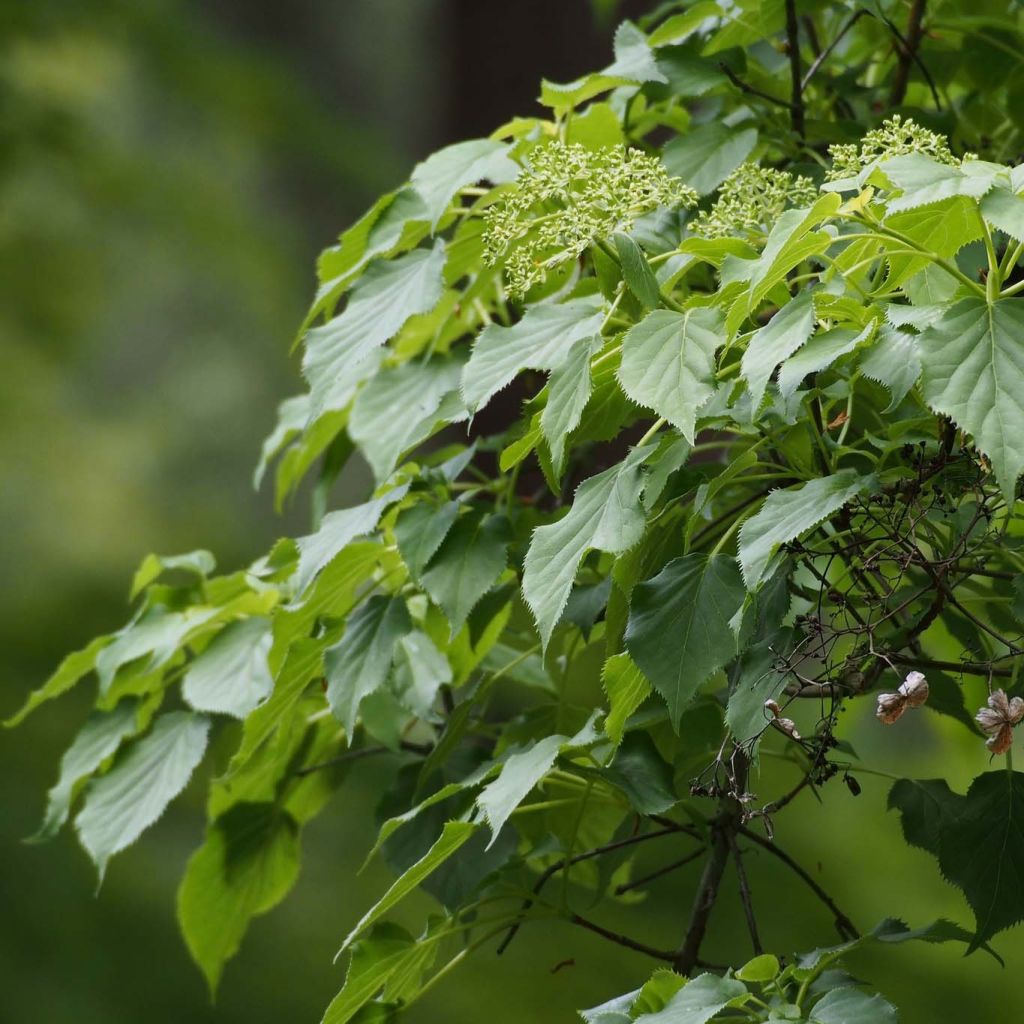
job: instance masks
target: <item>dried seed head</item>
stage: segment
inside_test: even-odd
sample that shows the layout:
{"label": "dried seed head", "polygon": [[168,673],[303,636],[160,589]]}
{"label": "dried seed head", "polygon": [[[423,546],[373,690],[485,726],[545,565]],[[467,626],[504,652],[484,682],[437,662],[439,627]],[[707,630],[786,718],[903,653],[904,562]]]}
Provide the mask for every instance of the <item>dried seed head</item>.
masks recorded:
{"label": "dried seed head", "polygon": [[778,719],[780,716],[781,710],[779,704],[773,699],[769,699],[764,702],[764,709],[771,714],[773,718]]}
{"label": "dried seed head", "polygon": [[907,705],[914,708],[922,706],[927,700],[929,696],[929,685],[925,676],[921,672],[911,671],[899,688],[899,693],[906,698]]}
{"label": "dried seed head", "polygon": [[781,731],[794,740],[800,740],[801,736],[797,729],[795,722],[791,719],[783,717],[777,717],[773,724]]}
{"label": "dried seed head", "polygon": [[903,714],[907,705],[907,698],[899,693],[886,692],[878,695],[876,711],[876,717],[885,724],[890,725],[896,722]]}
{"label": "dried seed head", "polygon": [[975,717],[983,731],[990,737],[985,744],[993,754],[1005,754],[1012,746],[1012,730],[1024,717],[1024,701],[1020,697],[1008,698],[1004,690],[998,689],[990,694],[986,707],[980,709]]}

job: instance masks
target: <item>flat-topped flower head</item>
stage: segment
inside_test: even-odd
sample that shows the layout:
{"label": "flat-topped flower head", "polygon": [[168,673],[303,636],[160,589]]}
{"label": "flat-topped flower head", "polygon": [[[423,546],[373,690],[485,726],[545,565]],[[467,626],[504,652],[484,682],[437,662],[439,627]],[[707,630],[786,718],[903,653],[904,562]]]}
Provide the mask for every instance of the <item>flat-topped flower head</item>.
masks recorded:
{"label": "flat-topped flower head", "polygon": [[519,297],[556,267],[577,258],[597,240],[608,238],[616,232],[628,232],[639,217],[659,207],[694,207],[698,195],[678,179],[670,176],[658,158],[638,150],[614,147],[592,150],[578,144],[551,142],[530,152],[528,165],[507,194],[487,210],[483,252],[489,265],[504,264],[509,292]]}
{"label": "flat-topped flower head", "polygon": [[766,235],[780,215],[788,208],[797,208],[811,204],[817,196],[817,188],[810,178],[803,176],[794,176],[788,171],[745,163],[732,172],[721,185],[718,198],[710,210],[702,212],[690,227],[694,233],[705,238],[755,234]]}
{"label": "flat-topped flower head", "polygon": [[859,144],[837,144],[831,146],[829,152],[832,159],[832,166],[827,175],[829,181],[856,177],[865,169],[890,158],[915,153],[925,155],[940,163],[956,166],[961,162],[950,150],[947,138],[921,126],[911,119],[895,115],[866,134]]}

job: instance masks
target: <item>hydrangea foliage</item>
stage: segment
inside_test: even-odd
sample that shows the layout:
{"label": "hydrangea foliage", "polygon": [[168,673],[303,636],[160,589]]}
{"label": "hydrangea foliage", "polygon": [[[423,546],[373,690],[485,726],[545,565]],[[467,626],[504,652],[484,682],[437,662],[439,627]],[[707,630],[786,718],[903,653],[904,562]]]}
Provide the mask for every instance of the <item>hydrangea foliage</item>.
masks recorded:
{"label": "hydrangea foliage", "polygon": [[[100,871],[156,821],[197,770],[208,788],[206,834],[184,871],[177,911],[188,948],[214,988],[252,919],[281,901],[297,878],[303,826],[343,804],[349,764],[370,756],[388,764],[374,849],[396,873],[342,944],[348,965],[323,1024],[392,1020],[464,963],[555,917],[649,959],[631,991],[616,996],[596,977],[588,1024],[897,1020],[893,1005],[837,967],[853,949],[914,939],[980,948],[1024,917],[1019,820],[1024,776],[1012,770],[1024,652],[1024,270],[1024,172],[1014,164],[1024,127],[1001,79],[979,99],[976,31],[1024,40],[1023,14],[978,19],[959,5],[744,3],[665,3],[645,23],[620,26],[609,66],[568,84],[542,83],[540,112],[427,158],[320,257],[316,297],[301,331],[307,389],[283,404],[256,477],[272,472],[279,504],[314,475],[313,526],[236,571],[218,574],[208,552],[143,561],[129,623],[70,655],[9,721],[13,725],[91,676],[96,707],[63,757],[39,839],[71,821]],[[941,780],[899,779],[888,794],[908,843],[928,851],[966,900],[964,923],[858,925],[827,889],[842,863],[814,874],[775,838],[775,818],[878,781],[843,739],[848,707],[898,751],[901,732],[937,714],[970,731],[979,775],[963,795]],[[816,898],[839,943],[808,933],[805,954],[777,946],[778,891],[751,893],[744,858],[755,850]],[[677,886],[678,935],[662,949],[639,912],[621,933],[604,922],[628,917],[639,891],[699,859],[699,882]],[[728,942],[729,964],[709,965],[703,953],[725,877],[737,879],[747,929]],[[359,452],[376,480],[363,503],[330,509],[336,474]],[[392,912],[417,889],[437,903],[415,932],[396,924]],[[798,769],[797,782],[770,770],[772,756]]]}

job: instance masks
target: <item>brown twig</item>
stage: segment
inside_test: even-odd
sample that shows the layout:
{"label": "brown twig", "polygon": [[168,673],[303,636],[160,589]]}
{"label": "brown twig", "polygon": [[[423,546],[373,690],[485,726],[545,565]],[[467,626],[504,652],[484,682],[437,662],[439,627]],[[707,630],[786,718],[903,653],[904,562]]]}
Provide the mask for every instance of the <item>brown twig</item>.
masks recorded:
{"label": "brown twig", "polygon": [[742,860],[742,854],[736,841],[734,833],[730,832],[728,837],[729,843],[737,874],[741,900],[755,956],[764,952],[759,936],[749,883]]}
{"label": "brown twig", "polygon": [[666,875],[692,862],[705,854],[706,848],[702,846],[689,854],[652,872],[647,875],[616,887],[615,894],[620,895],[645,886],[657,879]]}
{"label": "brown twig", "polygon": [[787,101],[755,88],[744,81],[724,62],[719,62],[719,67],[735,86],[748,95],[753,95],[784,109],[791,110],[791,104]]}
{"label": "brown twig", "polygon": [[916,64],[921,71],[929,86],[937,109],[941,109],[941,102],[934,82],[927,68],[921,60],[918,53],[924,34],[923,24],[926,7],[926,0],[912,0],[908,17],[906,34],[901,33],[896,25],[887,17],[882,17],[900,45],[899,59],[894,74],[889,100],[891,106],[898,106],[903,102],[909,82],[910,67]]}
{"label": "brown twig", "polygon": [[785,863],[794,873],[798,875],[828,908],[834,916],[834,921],[838,934],[845,940],[860,938],[860,933],[847,915],[840,909],[832,898],[814,878],[788,854],[771,841],[741,825],[738,830],[744,837],[754,842]]}

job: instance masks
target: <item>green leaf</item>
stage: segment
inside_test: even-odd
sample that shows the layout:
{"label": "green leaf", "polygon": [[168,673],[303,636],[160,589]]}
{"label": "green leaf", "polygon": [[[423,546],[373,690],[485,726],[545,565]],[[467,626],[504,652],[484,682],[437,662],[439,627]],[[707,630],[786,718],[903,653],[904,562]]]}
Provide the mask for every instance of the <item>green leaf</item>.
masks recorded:
{"label": "green leaf", "polygon": [[702,553],[692,553],[669,562],[658,575],[636,586],[633,591],[625,640],[628,652],[641,671],[667,703],[672,721],[677,724],[683,711],[707,679],[736,655],[736,640],[730,622],[743,603],[744,588],[734,560],[721,554],[710,557]]}
{"label": "green leaf", "polygon": [[669,310],[655,310],[627,332],[623,340],[622,360],[618,376],[624,391],[634,401],[651,409],[678,428],[689,443],[693,443],[697,413],[714,393],[715,351],[724,341],[722,319],[718,311],[709,307],[697,307],[681,313]]}
{"label": "green leaf", "polygon": [[851,352],[874,331],[874,323],[859,332],[848,328],[834,328],[816,335],[794,355],[783,363],[778,376],[779,393],[785,398],[789,398],[808,375],[825,369],[842,356]]}
{"label": "green leaf", "polygon": [[534,787],[550,770],[567,738],[563,735],[552,735],[539,740],[527,749],[509,756],[503,763],[500,775],[483,789],[477,800],[478,805],[482,810],[492,831],[491,844],[495,841],[501,829],[514,809],[521,803]]}
{"label": "green leaf", "polygon": [[626,551],[641,539],[645,520],[640,498],[644,482],[640,466],[654,450],[651,445],[630,452],[622,463],[588,479],[579,486],[569,513],[557,522],[535,530],[525,561],[522,584],[523,594],[535,617],[545,647],[561,615],[571,590],[579,564],[588,550],[595,549],[615,554]]}
{"label": "green leaf", "polygon": [[976,917],[976,935],[969,948],[974,949],[999,932],[1024,919],[1024,773],[1003,771],[984,773],[974,780],[965,797],[953,807],[952,812],[940,825],[939,861],[944,875],[963,891]]}
{"label": "green leaf", "polygon": [[237,804],[208,827],[204,843],[191,856],[177,894],[178,921],[194,962],[203,970],[212,994],[216,991],[224,965],[237,952],[251,919],[278,904],[293,886],[299,874],[299,853],[298,828],[289,815],[274,804]]}
{"label": "green leaf", "polygon": [[110,636],[102,636],[94,639],[84,648],[66,656],[55,671],[42,686],[31,692],[19,710],[4,721],[5,727],[12,728],[18,725],[38,706],[62,695],[71,689],[85,676],[95,668],[98,655],[114,638]]}
{"label": "green leaf", "polygon": [[662,814],[677,802],[674,784],[672,767],[663,759],[650,735],[645,731],[635,731],[625,736],[620,744],[610,765],[601,771],[601,776],[624,793],[637,813],[643,815]]}
{"label": "green leaf", "polygon": [[755,128],[731,127],[716,120],[698,127],[666,144],[662,154],[662,160],[669,172],[691,186],[701,195],[707,195],[716,189],[750,154],[757,142],[758,133]]}
{"label": "green leaf", "polygon": [[969,952],[982,946],[990,937],[1024,919],[1024,882],[1021,875],[1024,853],[1024,773],[999,770],[977,776],[965,797],[951,791],[944,780],[898,780],[889,793],[889,807],[899,809],[906,841],[936,855],[944,877],[963,891],[976,917],[976,933],[970,943]]}
{"label": "green leaf", "polygon": [[742,652],[730,674],[731,686],[725,721],[737,742],[746,743],[765,730],[769,723],[764,708],[765,700],[777,698],[787,682],[786,674],[777,670],[779,660],[789,648],[788,631],[779,630],[776,634],[752,645]]}
{"label": "green leaf", "polygon": [[476,139],[448,146],[436,152],[415,167],[410,182],[424,202],[433,230],[444,214],[451,200],[460,188],[485,180],[495,185],[513,181],[519,173],[519,166],[507,156],[510,148],[507,144],[491,139]]}
{"label": "green leaf", "polygon": [[398,878],[379,901],[362,917],[343,942],[339,954],[349,947],[371,925],[401,901],[463,845],[471,837],[478,826],[474,823],[463,821],[449,821],[444,825],[441,835],[424,856]]}
{"label": "green leaf", "polygon": [[641,248],[633,238],[618,231],[613,237],[625,282],[638,301],[647,309],[657,309],[661,304],[661,295],[658,282]]}
{"label": "green leaf", "polygon": [[349,434],[371,466],[378,484],[387,479],[402,454],[427,438],[441,425],[466,417],[458,392],[463,363],[457,359],[413,359],[397,367],[384,369],[368,382],[355,399],[349,424]]}
{"label": "green leaf", "polygon": [[436,952],[436,944],[432,942],[418,942],[402,928],[390,922],[378,922],[368,934],[355,943],[344,986],[328,1007],[320,1024],[345,1024],[356,1017],[360,1024],[385,1024],[395,1018],[383,1007],[381,1017],[360,1010],[377,1010],[377,1004],[366,1006],[382,988],[389,997],[391,988],[406,989],[410,981],[416,982],[424,969],[432,962]]}
{"label": "green leaf", "polygon": [[303,370],[311,389],[310,408],[311,418],[315,419],[325,411],[344,408],[354,395],[358,385],[376,369],[380,348],[397,333],[411,316],[429,312],[441,298],[443,287],[442,275],[446,254],[443,241],[438,240],[432,249],[418,249],[397,259],[373,263],[353,289],[345,310],[322,327],[313,328],[307,334]]}
{"label": "green leaf", "polygon": [[68,818],[73,799],[82,782],[100,768],[106,760],[116,753],[124,739],[137,730],[138,704],[131,698],[119,702],[110,712],[94,711],[62,757],[58,782],[48,791],[46,812],[39,830],[32,838],[33,842],[48,840],[57,834]]}
{"label": "green leaf", "polygon": [[847,986],[829,991],[814,1008],[811,1014],[811,1020],[816,1024],[897,1024],[898,1018],[895,1008],[879,994],[869,995],[858,989]]}
{"label": "green leaf", "polygon": [[541,305],[530,307],[519,322],[510,327],[492,323],[482,330],[474,343],[471,356],[463,372],[462,390],[467,406],[476,412],[525,369],[554,371],[565,363],[574,344],[599,334],[603,317],[598,296],[567,301],[559,305]]}
{"label": "green leaf", "polygon": [[287,444],[303,433],[310,418],[310,403],[308,393],[288,397],[278,405],[276,424],[271,432],[263,441],[259,460],[253,475],[253,487],[258,491],[269,464]]}
{"label": "green leaf", "polygon": [[273,688],[273,679],[269,668],[268,657],[273,638],[271,620],[265,617],[251,617],[228,624],[190,665],[182,684],[184,700],[196,711],[226,714],[243,719],[269,696]]}
{"label": "green leaf", "polygon": [[735,976],[739,981],[748,982],[765,983],[777,977],[781,969],[779,961],[773,954],[762,954],[753,958],[736,971]]}
{"label": "green leaf", "polygon": [[602,338],[597,334],[588,345],[584,343],[574,345],[566,361],[549,376],[547,402],[541,415],[541,429],[551,451],[552,462],[556,475],[560,476],[564,465],[565,445],[568,435],[578,426],[592,391],[590,364],[591,357],[601,344]]}
{"label": "green leaf", "polygon": [[449,621],[452,638],[458,633],[472,609],[494,584],[507,566],[508,522],[503,516],[483,514],[473,511],[458,519],[449,531],[420,577],[422,585],[431,598],[444,612]]}
{"label": "green leaf", "polygon": [[942,164],[921,153],[910,153],[887,160],[879,166],[882,173],[902,192],[901,196],[891,199],[887,205],[891,214],[942,201],[953,197],[965,196],[978,201],[993,187],[1000,176],[1006,177],[1006,167],[979,160],[968,160],[960,166]]}
{"label": "green leaf", "polygon": [[208,720],[192,713],[177,711],[160,716],[147,736],[135,743],[107,774],[93,781],[87,789],[85,803],[75,822],[81,841],[97,866],[101,882],[110,857],[129,846],[160,817],[169,802],[182,791],[205,752],[209,727]]}
{"label": "green leaf", "polygon": [[996,187],[985,196],[980,205],[982,215],[992,226],[1005,233],[1016,241],[1024,241],[1024,196],[1015,193],[1005,187]]}
{"label": "green leaf", "polygon": [[704,1024],[727,1006],[743,1005],[749,995],[744,984],[734,978],[720,977],[705,973],[686,983],[668,1002],[663,1009],[655,1013],[644,1013],[635,1019],[639,1024]]}
{"label": "green leaf", "polygon": [[211,574],[216,568],[215,557],[207,550],[196,550],[185,554],[174,556],[161,556],[154,554],[148,554],[136,571],[131,585],[130,598],[134,599],[138,594],[165,572],[182,571],[202,579]]}
{"label": "green leaf", "polygon": [[923,366],[920,390],[931,409],[946,415],[971,436],[974,443],[989,459],[998,482],[1011,504],[1016,481],[1024,468],[1024,369],[1020,341],[1024,333],[1024,299],[1000,300],[989,306],[983,299],[968,298],[949,308],[941,319],[923,331],[919,339]]}
{"label": "green leaf", "polygon": [[791,356],[809,339],[814,329],[815,317],[812,293],[805,289],[779,310],[765,326],[757,330],[750,339],[741,359],[741,374],[746,381],[752,397],[752,404],[755,409],[760,406],[767,384],[777,366]]}
{"label": "green leaf", "polygon": [[602,71],[602,75],[615,78],[620,78],[639,83],[651,81],[664,83],[666,79],[658,67],[652,50],[645,35],[636,25],[629,21],[623,21],[616,29],[613,44],[615,61]]}
{"label": "green leaf", "polygon": [[766,498],[757,514],[746,520],[740,530],[738,557],[747,588],[753,592],[768,574],[772,559],[781,545],[797,538],[835,513],[859,493],[877,486],[877,480],[873,475],[864,476],[847,468],[829,476],[815,479],[804,484],[774,491]]}
{"label": "green leaf", "polygon": [[421,719],[431,718],[433,705],[440,686],[451,683],[453,676],[450,664],[427,634],[419,630],[415,630],[400,639],[396,658],[395,689],[404,705]]}
{"label": "green leaf", "polygon": [[382,496],[352,508],[332,512],[325,516],[316,532],[299,538],[296,542],[299,553],[299,561],[293,578],[296,597],[301,597],[317,575],[336,558],[353,539],[370,534],[377,525],[384,510],[402,498],[408,490],[406,484],[389,491]]}
{"label": "green leaf", "polygon": [[395,523],[394,530],[397,545],[403,560],[414,578],[419,579],[423,570],[444,540],[458,516],[461,503],[451,500],[438,508],[426,501],[401,510]]}
{"label": "green leaf", "polygon": [[651,685],[627,653],[622,652],[608,659],[602,671],[602,684],[609,701],[610,709],[604,723],[604,731],[614,745],[622,741],[626,721],[640,706],[650,693]]}
{"label": "green leaf", "polygon": [[880,383],[890,391],[891,401],[885,412],[895,409],[919,379],[922,368],[921,353],[917,335],[898,329],[887,322],[879,328],[876,341],[864,354],[859,362],[859,370],[867,377]]}
{"label": "green leaf", "polygon": [[334,715],[342,724],[350,744],[352,739],[360,704],[365,697],[379,689],[384,683],[389,673],[396,644],[412,627],[404,599],[375,594],[350,616],[342,640],[326,651],[324,657],[324,673],[327,680],[327,699]]}

